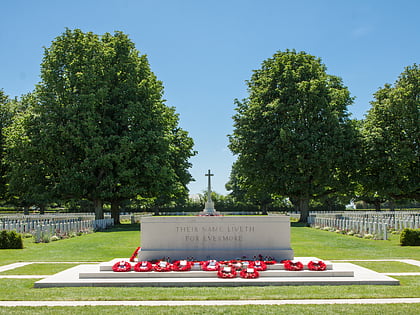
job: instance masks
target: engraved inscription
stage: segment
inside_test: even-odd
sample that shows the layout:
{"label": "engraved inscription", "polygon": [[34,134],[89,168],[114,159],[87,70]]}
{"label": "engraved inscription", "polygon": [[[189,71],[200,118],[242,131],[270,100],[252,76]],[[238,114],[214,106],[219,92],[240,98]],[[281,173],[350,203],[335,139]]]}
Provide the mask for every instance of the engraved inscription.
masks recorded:
{"label": "engraved inscription", "polygon": [[231,224],[233,225],[221,226],[216,225],[212,226],[192,226],[188,225],[175,227],[176,232],[187,242],[206,242],[210,243],[217,242],[243,242],[245,234],[255,233],[255,226],[251,225],[245,225]]}

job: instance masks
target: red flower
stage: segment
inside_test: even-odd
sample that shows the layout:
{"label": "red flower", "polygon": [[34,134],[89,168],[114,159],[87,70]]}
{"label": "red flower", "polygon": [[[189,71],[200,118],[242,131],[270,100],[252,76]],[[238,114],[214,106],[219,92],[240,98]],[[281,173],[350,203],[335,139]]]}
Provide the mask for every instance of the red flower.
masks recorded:
{"label": "red flower", "polygon": [[250,279],[258,278],[259,276],[259,272],[254,268],[244,268],[244,269],[240,271],[240,276],[241,278]]}
{"label": "red flower", "polygon": [[129,262],[125,261],[119,261],[113,265],[112,270],[115,272],[126,272],[131,271],[131,264]]}
{"label": "red flower", "polygon": [[136,257],[137,257],[138,253],[141,248],[142,247],[137,247],[135,251],[133,253],[130,258],[130,262],[134,262]]}
{"label": "red flower", "polygon": [[308,269],[314,271],[322,271],[326,270],[327,266],[326,265],[323,261],[310,261],[308,264]]}
{"label": "red flower", "polygon": [[221,278],[235,278],[237,274],[236,269],[232,266],[225,266],[227,267],[220,268],[217,273],[218,277]]}
{"label": "red flower", "polygon": [[293,271],[299,271],[303,269],[303,264],[300,262],[295,262],[288,260],[287,259],[284,263],[284,266],[286,270]]}
{"label": "red flower", "polygon": [[187,271],[191,270],[192,264],[193,263],[186,261],[188,260],[181,260],[174,262],[172,265],[172,270],[175,271]]}
{"label": "red flower", "polygon": [[151,271],[153,267],[151,262],[147,261],[140,261],[142,262],[138,262],[134,267],[134,270],[137,272],[146,272]]}
{"label": "red flower", "polygon": [[201,267],[203,271],[218,271],[220,268],[220,264],[215,260],[210,260],[202,263]]}

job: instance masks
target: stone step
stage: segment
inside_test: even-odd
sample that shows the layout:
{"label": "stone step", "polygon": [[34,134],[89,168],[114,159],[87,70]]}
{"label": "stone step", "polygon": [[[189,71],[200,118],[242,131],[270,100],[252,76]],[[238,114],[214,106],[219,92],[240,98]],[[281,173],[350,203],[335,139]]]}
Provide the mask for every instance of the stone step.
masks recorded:
{"label": "stone step", "polygon": [[[213,278],[217,277],[217,272],[203,271],[196,271],[178,272],[174,271],[164,272],[157,272],[153,271],[147,272],[134,272],[136,271],[124,272],[102,271],[100,272],[91,272],[85,273],[83,272],[79,274],[79,279],[92,278],[99,278],[103,279],[110,278],[118,278],[122,279],[127,278]],[[298,271],[272,270],[268,270],[264,271],[259,271],[259,277],[354,277],[354,271],[334,271],[330,270],[320,271],[310,271],[306,270]],[[238,276],[239,278],[239,271]]]}

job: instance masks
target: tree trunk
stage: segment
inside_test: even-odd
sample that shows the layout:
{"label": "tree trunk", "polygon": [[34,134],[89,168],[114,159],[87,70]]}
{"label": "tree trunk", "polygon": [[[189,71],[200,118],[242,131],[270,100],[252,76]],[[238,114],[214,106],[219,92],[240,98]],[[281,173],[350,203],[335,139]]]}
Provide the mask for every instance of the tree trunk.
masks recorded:
{"label": "tree trunk", "polygon": [[94,205],[95,215],[95,220],[105,219],[104,218],[103,207],[103,201],[100,199],[94,199],[93,201]]}
{"label": "tree trunk", "polygon": [[391,201],[390,199],[389,204],[390,211],[395,211],[395,206],[396,208],[395,203],[392,199]]}
{"label": "tree trunk", "polygon": [[45,213],[45,205],[40,205],[39,207],[40,215],[44,215]]}
{"label": "tree trunk", "polygon": [[118,201],[111,201],[111,219],[112,217],[114,221],[114,225],[116,225],[120,224],[120,202]]}
{"label": "tree trunk", "polygon": [[309,212],[309,197],[301,196],[297,198],[296,197],[295,209],[300,212],[300,217],[299,222],[303,223],[307,223],[308,222]]}
{"label": "tree trunk", "polygon": [[381,204],[380,200],[375,200],[374,204],[375,208],[375,211],[381,211]]}

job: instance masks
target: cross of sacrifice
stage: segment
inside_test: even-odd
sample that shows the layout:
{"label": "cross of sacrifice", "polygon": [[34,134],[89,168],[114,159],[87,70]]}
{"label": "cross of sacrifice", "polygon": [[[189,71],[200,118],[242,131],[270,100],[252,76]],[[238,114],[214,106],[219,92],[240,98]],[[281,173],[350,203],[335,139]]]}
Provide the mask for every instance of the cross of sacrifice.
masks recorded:
{"label": "cross of sacrifice", "polygon": [[208,170],[208,173],[204,175],[207,176],[208,176],[208,188],[207,195],[208,199],[207,197],[207,202],[211,202],[212,201],[211,198],[211,176],[215,176],[214,175],[213,173],[212,175],[210,170]]}

